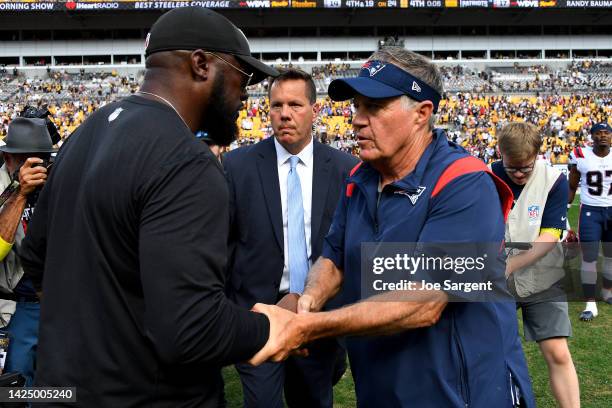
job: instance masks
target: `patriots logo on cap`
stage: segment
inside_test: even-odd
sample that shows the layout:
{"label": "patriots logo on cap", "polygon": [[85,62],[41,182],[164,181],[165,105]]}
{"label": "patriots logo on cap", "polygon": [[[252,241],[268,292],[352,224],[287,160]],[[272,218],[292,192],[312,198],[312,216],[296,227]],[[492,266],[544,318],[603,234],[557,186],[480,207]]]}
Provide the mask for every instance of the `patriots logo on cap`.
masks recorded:
{"label": "patriots logo on cap", "polygon": [[364,69],[368,71],[369,76],[373,76],[375,75],[383,69],[383,68],[387,65],[379,61],[368,61],[363,65],[361,69],[364,70]]}
{"label": "patriots logo on cap", "polygon": [[420,93],[421,92],[421,88],[417,83],[416,81],[413,81],[412,86],[412,90]]}

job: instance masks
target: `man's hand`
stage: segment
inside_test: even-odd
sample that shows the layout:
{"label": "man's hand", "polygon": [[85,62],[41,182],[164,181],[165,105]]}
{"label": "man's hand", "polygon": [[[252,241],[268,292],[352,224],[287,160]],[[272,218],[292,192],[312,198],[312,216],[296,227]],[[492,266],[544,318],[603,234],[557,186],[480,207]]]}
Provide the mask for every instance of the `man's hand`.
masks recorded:
{"label": "man's hand", "polygon": [[508,257],[506,260],[506,265],[505,274],[506,280],[513,272],[514,274],[515,269],[513,264],[514,262],[512,257]]}
{"label": "man's hand", "polygon": [[47,169],[39,165],[43,163],[42,159],[35,157],[29,157],[21,167],[19,173],[19,182],[20,184],[19,195],[26,197],[38,187],[43,185],[46,181],[47,177]]}
{"label": "man's hand", "polygon": [[258,303],[252,309],[252,311],[265,314],[268,318],[270,322],[270,332],[268,340],[264,347],[249,360],[248,363],[255,366],[259,365],[268,360],[279,362],[285,360],[290,354],[307,355],[307,351],[297,351],[304,341],[305,336],[296,320],[296,314],[280,307],[273,305],[267,305]]}
{"label": "man's hand", "polygon": [[298,303],[300,296],[299,294],[294,293],[290,293],[286,295],[276,304],[276,305],[282,308],[290,311],[294,313],[297,313]]}
{"label": "man's hand", "polygon": [[315,301],[314,299],[311,295],[305,294],[299,298],[297,306],[297,313],[300,314],[319,311],[315,307]]}
{"label": "man's hand", "polygon": [[557,246],[559,241],[559,237],[548,231],[542,231],[536,240],[532,243],[532,247],[528,250],[522,251],[516,255],[509,257],[506,261],[506,266],[505,275],[507,279],[512,274],[523,268],[533,265],[545,256]]}

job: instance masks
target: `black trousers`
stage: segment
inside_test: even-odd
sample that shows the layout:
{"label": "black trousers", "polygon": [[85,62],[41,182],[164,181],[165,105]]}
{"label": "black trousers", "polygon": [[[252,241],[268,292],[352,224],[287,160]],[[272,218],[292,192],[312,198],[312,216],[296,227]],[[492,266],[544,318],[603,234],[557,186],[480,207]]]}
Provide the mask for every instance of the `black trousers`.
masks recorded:
{"label": "black trousers", "polygon": [[245,364],[236,365],[243,386],[244,408],[284,408],[283,394],[285,398],[287,406],[291,408],[333,408],[333,387],[340,379],[346,370],[346,353],[344,347],[335,339],[323,339],[308,345],[309,357],[289,357],[286,361],[279,363],[268,362],[256,367]]}

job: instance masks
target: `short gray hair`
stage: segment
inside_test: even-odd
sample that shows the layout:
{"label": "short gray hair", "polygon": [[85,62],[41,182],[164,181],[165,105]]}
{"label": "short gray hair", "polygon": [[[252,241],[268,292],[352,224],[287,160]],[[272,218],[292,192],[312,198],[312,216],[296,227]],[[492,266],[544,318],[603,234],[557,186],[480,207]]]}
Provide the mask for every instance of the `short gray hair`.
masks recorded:
{"label": "short gray hair", "polygon": [[[391,63],[426,83],[441,95],[443,94],[444,85],[443,78],[438,68],[428,58],[416,53],[405,49],[402,47],[389,46],[377,51],[370,56],[368,60],[376,60]],[[436,115],[432,113],[429,123],[429,128],[433,130],[436,120]]]}

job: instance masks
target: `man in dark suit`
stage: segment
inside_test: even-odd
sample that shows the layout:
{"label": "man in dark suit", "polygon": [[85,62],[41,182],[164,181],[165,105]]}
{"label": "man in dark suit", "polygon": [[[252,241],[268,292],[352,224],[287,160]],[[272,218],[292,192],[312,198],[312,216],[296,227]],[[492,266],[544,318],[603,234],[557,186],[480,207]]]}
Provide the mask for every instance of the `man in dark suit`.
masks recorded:
{"label": "man in dark suit", "polygon": [[[289,293],[301,295],[309,267],[320,255],[324,238],[328,231],[342,188],[342,184],[350,171],[357,163],[356,158],[315,141],[312,136],[312,128],[319,109],[316,103],[316,88],[310,75],[302,71],[291,69],[285,71],[269,85],[270,115],[274,136],[257,144],[235,150],[225,156],[224,163],[230,187],[231,241],[228,294],[237,304],[249,309],[257,302],[274,304]],[[245,407],[283,408],[283,389],[289,407],[333,407],[333,383],[344,370],[344,351],[334,339],[309,345],[309,357],[293,357],[283,363],[266,363],[258,367],[237,364],[243,387]]]}

